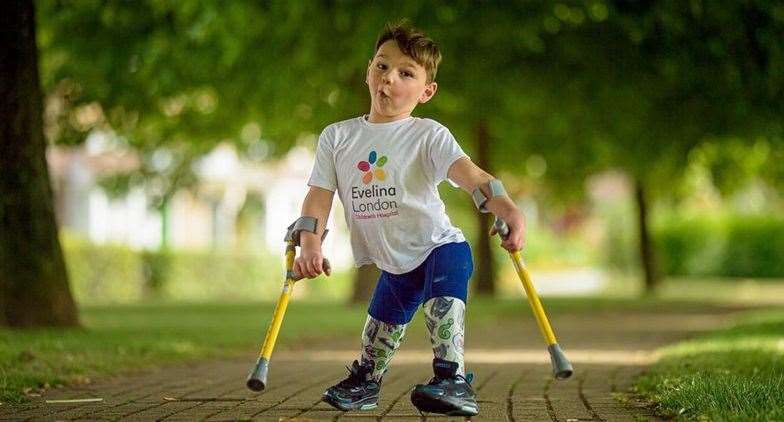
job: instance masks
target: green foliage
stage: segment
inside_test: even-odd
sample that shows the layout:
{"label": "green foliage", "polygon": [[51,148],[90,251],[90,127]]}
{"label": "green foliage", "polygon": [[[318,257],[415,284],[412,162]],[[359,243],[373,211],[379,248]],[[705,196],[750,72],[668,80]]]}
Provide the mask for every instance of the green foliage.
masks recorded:
{"label": "green foliage", "polygon": [[633,213],[630,202],[613,206],[604,206],[604,210],[599,211],[602,218],[606,223],[605,236],[601,253],[601,261],[605,267],[625,273],[630,273],[639,267],[639,261],[638,246],[639,242],[635,222],[632,217]]}
{"label": "green foliage", "polygon": [[[63,235],[63,247],[75,298],[80,304],[121,303],[136,303],[152,299],[176,301],[246,300],[253,298],[260,300],[276,300],[283,284],[284,260],[283,255],[241,253],[230,251],[136,251],[121,245],[96,245],[73,236]],[[295,297],[318,297],[324,300],[338,300],[348,296],[353,270],[349,270],[297,283],[295,291]]]}
{"label": "green foliage", "polygon": [[780,420],[784,417],[784,355],[780,346],[784,329],[784,311],[778,310],[754,314],[734,327],[663,349],[663,358],[652,368],[650,373],[637,381],[637,390],[658,405],[660,412],[690,420],[752,420],[757,421]]}
{"label": "green foliage", "polygon": [[[749,187],[750,183],[762,180],[769,186],[780,191],[784,174],[780,164],[784,151],[781,147],[781,141],[770,138],[760,137],[752,141],[730,137],[723,139],[708,139],[690,154],[690,163],[691,171],[705,172],[710,175],[711,182],[724,196],[729,196]],[[775,202],[774,194],[765,200]]]}
{"label": "green foliage", "polygon": [[144,286],[147,292],[147,296],[152,297],[159,297],[171,272],[172,256],[168,250],[164,249],[159,251],[145,250],[140,253],[142,264],[142,272],[144,276]]}
{"label": "green foliage", "polygon": [[129,248],[121,245],[104,245],[98,246],[77,237],[64,233],[61,238],[72,291],[77,303],[87,303],[95,301],[122,302],[129,302],[136,301],[143,297],[144,289],[144,278],[142,262],[140,255]]}
{"label": "green foliage", "polygon": [[[171,269],[163,296],[170,300],[204,301],[221,300],[239,300],[253,298],[260,300],[276,300],[280,293],[284,279],[284,256],[269,254],[262,255],[228,251],[218,252],[192,252],[180,251],[173,255]],[[315,297],[325,301],[337,300],[347,297],[349,290],[353,268],[346,271],[336,272],[331,277],[323,276],[311,280],[307,279],[296,283],[294,297]]]}
{"label": "green foliage", "polygon": [[784,219],[774,216],[724,215],[726,216],[681,218],[671,217],[658,223],[655,229],[655,239],[663,270],[670,275],[746,277],[784,277]]}
{"label": "green foliage", "polygon": [[367,111],[368,94],[362,83],[375,38],[385,22],[406,18],[429,33],[444,52],[437,97],[416,111],[445,121],[461,139],[472,138],[478,121],[488,123],[493,141],[493,167],[519,171],[519,159],[535,153],[547,159],[551,189],[578,192],[584,175],[601,167],[621,167],[637,175],[660,172],[664,178],[677,174],[685,153],[707,135],[782,134],[782,127],[775,117],[784,113],[781,39],[784,35],[783,9],[772,2],[732,2],[713,7],[674,1],[632,4],[620,2],[496,4],[403,1],[379,5],[272,2],[205,3],[194,0],[175,2],[63,2],[48,0],[38,2],[42,77],[45,91],[53,101],[48,131],[57,142],[80,142],[93,127],[110,127],[144,152],[163,147],[202,153],[226,138],[247,152],[260,143],[268,143],[273,154],[285,152],[303,134],[316,133],[329,122]]}
{"label": "green foliage", "polygon": [[655,242],[657,246],[658,258],[665,274],[678,276],[689,275],[697,276],[720,275],[720,265],[721,257],[726,251],[726,242],[724,228],[721,221],[716,219],[691,217],[682,219],[669,219],[654,230]]}
{"label": "green foliage", "polygon": [[784,273],[784,219],[777,217],[754,217],[746,219],[731,219],[727,226],[727,248],[721,263],[723,272],[730,276],[743,276],[756,275],[762,277],[781,277]]}

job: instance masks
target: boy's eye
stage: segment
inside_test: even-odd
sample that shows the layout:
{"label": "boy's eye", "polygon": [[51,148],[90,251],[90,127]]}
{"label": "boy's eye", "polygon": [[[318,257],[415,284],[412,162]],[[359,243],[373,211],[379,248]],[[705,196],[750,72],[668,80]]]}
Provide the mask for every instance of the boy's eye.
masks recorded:
{"label": "boy's eye", "polygon": [[409,72],[403,72],[403,75],[407,77],[413,77],[413,74]]}
{"label": "boy's eye", "polygon": [[382,63],[378,63],[376,67],[377,67],[377,68],[382,70],[386,68],[386,65]]}

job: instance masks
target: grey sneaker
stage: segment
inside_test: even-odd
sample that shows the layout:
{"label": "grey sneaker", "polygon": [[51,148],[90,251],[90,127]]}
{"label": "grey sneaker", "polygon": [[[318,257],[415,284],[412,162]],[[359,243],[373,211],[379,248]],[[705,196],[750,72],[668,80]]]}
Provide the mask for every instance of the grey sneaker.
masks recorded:
{"label": "grey sneaker", "polygon": [[380,389],[380,383],[370,378],[369,374],[373,371],[371,367],[361,365],[355,360],[348,369],[349,373],[348,377],[325,391],[322,398],[323,401],[342,411],[363,410],[370,410],[377,408]]}
{"label": "grey sneaker", "polygon": [[478,414],[479,410],[476,400],[476,395],[470,385],[474,375],[469,373],[466,377],[455,373],[459,367],[457,363],[436,358],[433,362],[433,367],[435,375],[428,384],[417,384],[411,394],[411,400],[414,406],[421,412],[426,412],[444,414],[451,416],[474,416]]}

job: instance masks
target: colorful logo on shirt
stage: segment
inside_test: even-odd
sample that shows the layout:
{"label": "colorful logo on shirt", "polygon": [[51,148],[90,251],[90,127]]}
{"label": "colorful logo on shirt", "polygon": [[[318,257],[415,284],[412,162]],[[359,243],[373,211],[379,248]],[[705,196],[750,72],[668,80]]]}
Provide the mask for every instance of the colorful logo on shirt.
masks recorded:
{"label": "colorful logo on shirt", "polygon": [[357,166],[358,169],[364,173],[362,180],[365,185],[370,184],[374,177],[380,181],[384,181],[386,177],[386,174],[382,168],[387,161],[387,156],[381,156],[378,160],[376,151],[371,151],[367,161],[360,161]]}

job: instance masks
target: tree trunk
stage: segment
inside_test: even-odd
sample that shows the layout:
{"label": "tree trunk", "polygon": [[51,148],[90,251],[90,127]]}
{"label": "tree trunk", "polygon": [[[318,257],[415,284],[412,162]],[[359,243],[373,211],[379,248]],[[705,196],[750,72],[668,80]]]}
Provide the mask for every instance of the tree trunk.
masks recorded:
{"label": "tree trunk", "polygon": [[659,277],[656,265],[655,254],[650,235],[648,218],[649,206],[646,194],[644,183],[641,179],[637,178],[635,181],[635,197],[638,213],[638,219],[640,258],[644,276],[644,285],[646,294],[653,294],[659,281]]}
{"label": "tree trunk", "polygon": [[[479,295],[487,296],[491,296],[495,294],[494,274],[494,265],[491,250],[491,240],[488,234],[491,222],[491,214],[485,214],[477,211],[477,238],[476,257],[477,265],[475,265],[477,277],[476,278],[476,288],[475,292]],[[480,120],[477,125],[476,130],[477,153],[475,163],[481,168],[489,173],[492,173],[490,168],[489,147],[489,132],[485,120]]]}
{"label": "tree trunk", "polygon": [[372,296],[377,281],[380,275],[380,270],[375,265],[371,264],[356,269],[354,280],[352,297],[350,303],[353,304],[367,304]]}
{"label": "tree trunk", "polygon": [[3,314],[0,323],[16,327],[51,326],[78,326],[77,310],[70,291],[53,208],[53,195],[46,164],[42,117],[42,96],[39,85],[33,1],[19,1],[7,2],[0,27],[0,120],[0,241],[0,308]]}

